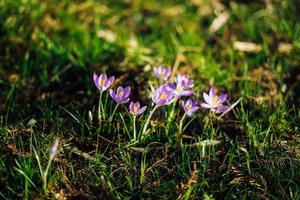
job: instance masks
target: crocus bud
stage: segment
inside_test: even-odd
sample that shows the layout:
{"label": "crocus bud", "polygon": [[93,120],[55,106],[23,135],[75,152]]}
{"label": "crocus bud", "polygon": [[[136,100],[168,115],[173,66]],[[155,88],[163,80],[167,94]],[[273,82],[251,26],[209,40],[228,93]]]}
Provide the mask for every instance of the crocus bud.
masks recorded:
{"label": "crocus bud", "polygon": [[59,140],[60,139],[56,138],[53,144],[50,149],[50,158],[52,159],[57,155],[58,151]]}
{"label": "crocus bud", "polygon": [[93,116],[91,111],[89,109],[88,115],[88,119],[90,124],[94,123],[93,122]]}

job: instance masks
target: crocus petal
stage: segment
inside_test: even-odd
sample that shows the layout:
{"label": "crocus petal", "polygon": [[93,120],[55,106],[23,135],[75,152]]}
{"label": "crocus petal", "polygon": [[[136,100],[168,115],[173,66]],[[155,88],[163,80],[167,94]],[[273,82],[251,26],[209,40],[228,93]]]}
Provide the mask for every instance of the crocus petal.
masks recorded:
{"label": "crocus petal", "polygon": [[140,109],[138,114],[140,115],[141,114],[146,110],[147,106],[144,106]]}
{"label": "crocus petal", "polygon": [[98,78],[98,77],[94,72],[93,77],[94,83],[97,88],[100,89],[99,87]]}
{"label": "crocus petal", "polygon": [[190,117],[194,116],[193,115],[193,113],[191,112],[187,112],[187,115]]}
{"label": "crocus petal", "polygon": [[196,101],[192,101],[192,105],[194,106],[198,105],[198,100],[194,100]]}
{"label": "crocus petal", "polygon": [[200,107],[207,108],[209,108],[207,109],[212,108],[209,104],[203,103],[199,104],[202,106]]}
{"label": "crocus petal", "polygon": [[166,85],[166,89],[169,91],[173,91],[176,90],[176,86],[173,84],[169,82],[164,85]]}
{"label": "crocus petal", "polygon": [[199,106],[195,106],[188,112],[192,112],[192,113],[196,112],[199,108]]}
{"label": "crocus petal", "polygon": [[211,99],[208,95],[207,93],[203,92],[203,97],[206,103],[210,104],[211,100]]}
{"label": "crocus petal", "polygon": [[97,82],[98,84],[98,77],[96,73],[93,74],[93,79],[96,85]]}
{"label": "crocus petal", "polygon": [[192,88],[194,85],[194,81],[192,80],[187,80],[189,81],[185,82],[185,86],[188,88]]}
{"label": "crocus petal", "polygon": [[196,112],[199,108],[200,107],[196,106],[192,108],[187,112],[186,112],[189,117],[192,117],[195,111]]}
{"label": "crocus petal", "polygon": [[215,91],[214,87],[211,87],[211,88],[209,92],[209,97],[212,99],[215,95]]}
{"label": "crocus petal", "polygon": [[123,90],[124,94],[124,97],[125,99],[129,97],[131,92],[131,90],[130,86],[128,86]]}
{"label": "crocus petal", "polygon": [[116,95],[115,94],[113,90],[111,88],[109,91],[111,97],[116,101],[117,101]]}
{"label": "crocus petal", "polygon": [[187,112],[187,108],[185,102],[183,101],[182,100],[181,104],[185,112]]}
{"label": "crocus petal", "polygon": [[230,106],[221,106],[217,108],[217,113],[222,113],[226,111],[229,107]]}
{"label": "crocus petal", "polygon": [[139,110],[140,108],[140,103],[137,101],[135,104],[135,108],[136,106]]}
{"label": "crocus petal", "polygon": [[193,92],[189,91],[184,91],[180,93],[180,96],[192,96],[193,94]]}
{"label": "crocus petal", "polygon": [[166,70],[165,75],[166,78],[170,76],[171,74],[171,68],[169,66]]}
{"label": "crocus petal", "polygon": [[221,95],[218,97],[220,101],[220,103],[224,103],[225,102],[227,98],[227,94],[222,94],[224,95]]}
{"label": "crocus petal", "polygon": [[126,100],[118,102],[121,104],[124,104],[128,102],[129,102],[130,99],[128,97]]}
{"label": "crocus petal", "polygon": [[132,102],[131,101],[129,107],[130,113],[134,115],[133,111],[134,109],[134,103]]}
{"label": "crocus petal", "polygon": [[106,73],[102,73],[99,77],[100,80],[107,80],[107,76]]}
{"label": "crocus petal", "polygon": [[172,103],[177,99],[175,98],[171,98],[173,97],[169,98],[167,103],[164,105],[168,105]]}
{"label": "crocus petal", "polygon": [[123,88],[122,86],[118,86],[116,94],[119,95],[119,94],[122,90],[124,93]]}
{"label": "crocus petal", "polygon": [[111,86],[114,81],[115,77],[114,79],[114,76],[111,77],[106,81],[105,86],[105,90],[109,87]]}

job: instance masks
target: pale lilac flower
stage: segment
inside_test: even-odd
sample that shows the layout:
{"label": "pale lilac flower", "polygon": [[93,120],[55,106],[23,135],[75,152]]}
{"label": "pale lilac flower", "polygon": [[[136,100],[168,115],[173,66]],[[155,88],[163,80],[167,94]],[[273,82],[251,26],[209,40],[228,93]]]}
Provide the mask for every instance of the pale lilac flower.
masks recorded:
{"label": "pale lilac flower", "polygon": [[154,91],[154,93],[152,97],[153,102],[157,105],[159,106],[168,105],[172,103],[175,99],[173,96],[173,92],[167,89],[167,87],[165,83],[164,85],[162,85]]}
{"label": "pale lilac flower", "polygon": [[203,96],[203,97],[206,103],[201,103],[201,106],[205,108],[210,109],[217,112],[217,113],[221,113],[226,111],[229,107],[222,104],[226,101],[227,97],[227,94],[225,94],[218,96],[215,94],[215,90],[214,87],[212,87],[209,92],[209,94],[205,93],[204,91]]}
{"label": "pale lilac flower", "polygon": [[154,69],[153,68],[155,74],[158,79],[166,81],[171,74],[171,70],[170,67],[166,68],[162,67],[164,66],[160,66],[156,68],[155,66]]}
{"label": "pale lilac flower", "polygon": [[114,81],[114,76],[113,76],[109,78],[106,77],[108,76],[104,73],[103,73],[98,77],[96,73],[94,73],[93,78],[95,85],[101,93],[111,86]]}
{"label": "pale lilac flower", "polygon": [[53,144],[50,149],[50,157],[55,157],[57,155],[58,151],[59,139],[55,139],[55,140]]}
{"label": "pale lilac flower", "polygon": [[127,86],[127,87],[123,89],[122,85],[121,87],[120,85],[117,89],[116,94],[111,88],[109,92],[110,92],[110,96],[119,104],[123,104],[128,102],[129,101],[129,97],[131,92],[131,90],[130,86]]}
{"label": "pale lilac flower", "polygon": [[194,112],[196,112],[199,108],[199,106],[197,106],[197,101],[192,101],[194,100],[190,99],[185,103],[186,102],[182,101],[182,106],[186,114],[190,117],[192,117]]}
{"label": "pale lilac flower", "polygon": [[178,85],[179,82],[185,89],[188,88],[192,88],[194,85],[194,81],[189,79],[188,75],[182,75],[180,74],[176,77],[175,81]]}
{"label": "pale lilac flower", "polygon": [[175,85],[171,83],[167,83],[166,86],[169,91],[173,92],[173,95],[177,98],[184,96],[192,96],[193,94],[193,92],[186,89],[185,85],[183,81],[178,83],[177,83],[175,87]]}
{"label": "pale lilac flower", "polygon": [[135,103],[131,102],[129,106],[130,113],[134,116],[136,116],[140,115],[146,110],[147,106],[142,106],[144,107],[140,108],[140,103],[138,101]]}

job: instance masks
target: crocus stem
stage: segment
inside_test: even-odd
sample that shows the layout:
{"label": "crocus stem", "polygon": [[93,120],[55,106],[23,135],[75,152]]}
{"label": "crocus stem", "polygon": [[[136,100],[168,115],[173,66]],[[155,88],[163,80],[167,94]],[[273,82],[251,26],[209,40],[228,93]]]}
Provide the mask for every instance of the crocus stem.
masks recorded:
{"label": "crocus stem", "polygon": [[175,113],[175,109],[177,101],[177,98],[173,103],[171,112],[168,118],[168,122],[171,122],[173,120]]}
{"label": "crocus stem", "polygon": [[133,136],[134,138],[134,142],[136,139],[136,116],[133,116],[133,124],[134,132]]}
{"label": "crocus stem", "polygon": [[183,128],[182,130],[184,119],[185,119],[187,114],[185,113],[180,121],[179,130],[179,135],[181,135],[183,131]]}
{"label": "crocus stem", "polygon": [[47,178],[48,174],[52,161],[54,158],[54,156],[50,156],[46,169],[44,172],[43,177],[43,186],[44,192],[46,190],[47,186]]}
{"label": "crocus stem", "polygon": [[142,135],[144,135],[145,134],[149,123],[152,116],[155,111],[159,106],[157,104],[150,113],[145,123],[143,128]]}
{"label": "crocus stem", "polygon": [[102,116],[104,120],[106,116],[105,115],[105,111],[103,106],[102,97],[102,93],[100,99],[101,97],[101,106]]}
{"label": "crocus stem", "polygon": [[110,117],[109,121],[112,121],[113,118],[117,109],[119,105],[118,102],[114,109],[112,115]]}
{"label": "crocus stem", "polygon": [[103,108],[102,103],[102,92],[100,92],[99,100],[98,111],[98,117],[99,121],[102,117],[101,114],[102,116],[103,109],[102,110],[101,112],[101,106]]}

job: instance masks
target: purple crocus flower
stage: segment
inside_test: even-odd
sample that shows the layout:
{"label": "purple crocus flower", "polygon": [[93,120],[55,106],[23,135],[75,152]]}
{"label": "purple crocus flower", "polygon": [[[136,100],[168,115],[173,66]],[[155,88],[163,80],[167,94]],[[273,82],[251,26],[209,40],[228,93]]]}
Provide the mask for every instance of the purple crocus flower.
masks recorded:
{"label": "purple crocus flower", "polygon": [[203,95],[203,97],[206,103],[201,103],[201,106],[205,108],[210,109],[217,112],[217,113],[221,113],[226,111],[229,107],[225,105],[223,105],[227,98],[227,94],[225,94],[218,96],[215,94],[215,90],[212,86],[208,94],[204,92]]}
{"label": "purple crocus flower", "polygon": [[154,91],[154,93],[152,97],[153,102],[158,106],[161,106],[171,104],[176,99],[173,96],[173,92],[167,89],[167,87],[165,83],[164,85],[162,85]]}
{"label": "purple crocus flower", "polygon": [[188,90],[187,89],[185,86],[184,82],[182,81],[183,82],[179,82],[175,85],[171,83],[167,83],[166,86],[167,84],[167,89],[172,92],[173,92],[174,96],[177,98],[184,96],[192,96],[193,94],[193,92]]}
{"label": "purple crocus flower", "polygon": [[155,68],[157,67],[154,67],[154,72],[156,76],[158,79],[166,81],[171,74],[171,70],[170,67],[166,68],[162,67],[164,66],[158,66],[160,67]]}
{"label": "purple crocus flower", "polygon": [[94,73],[93,78],[95,85],[99,90],[101,93],[111,86],[114,81],[114,76],[113,76],[109,78],[106,77],[108,76],[104,73],[103,73],[98,77],[96,73]]}
{"label": "purple crocus flower", "polygon": [[123,104],[128,102],[129,101],[129,97],[131,92],[131,90],[130,86],[128,86],[123,89],[122,85],[121,87],[120,85],[117,89],[116,94],[111,88],[110,91],[109,89],[110,95],[118,104]]}
{"label": "purple crocus flower", "polygon": [[140,115],[146,110],[147,106],[142,106],[144,107],[140,108],[140,103],[138,101],[135,103],[131,102],[129,106],[130,113],[134,116],[136,116]]}
{"label": "purple crocus flower", "polygon": [[183,75],[179,74],[179,76],[178,74],[175,80],[176,83],[180,83],[185,89],[188,88],[192,88],[194,85],[194,81],[189,79],[188,75]]}
{"label": "purple crocus flower", "polygon": [[192,117],[194,112],[196,112],[199,108],[199,106],[197,106],[197,101],[192,101],[194,100],[190,99],[185,103],[186,102],[182,101],[182,106],[186,114],[190,117]]}

